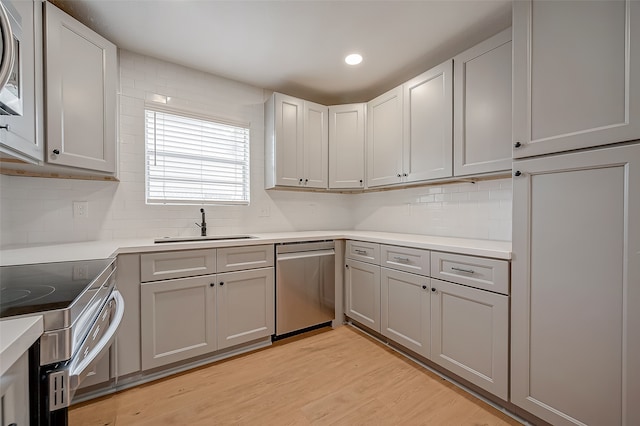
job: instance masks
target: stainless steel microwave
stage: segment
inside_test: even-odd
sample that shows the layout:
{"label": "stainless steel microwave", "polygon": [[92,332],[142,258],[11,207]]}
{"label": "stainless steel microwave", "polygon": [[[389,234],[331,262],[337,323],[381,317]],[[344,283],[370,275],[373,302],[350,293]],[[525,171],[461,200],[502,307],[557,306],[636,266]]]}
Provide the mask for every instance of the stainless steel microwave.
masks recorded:
{"label": "stainless steel microwave", "polygon": [[0,33],[1,37],[0,44],[0,115],[23,115],[23,110],[22,63],[21,58],[21,48],[22,34],[21,17],[9,2],[5,0],[0,0]]}

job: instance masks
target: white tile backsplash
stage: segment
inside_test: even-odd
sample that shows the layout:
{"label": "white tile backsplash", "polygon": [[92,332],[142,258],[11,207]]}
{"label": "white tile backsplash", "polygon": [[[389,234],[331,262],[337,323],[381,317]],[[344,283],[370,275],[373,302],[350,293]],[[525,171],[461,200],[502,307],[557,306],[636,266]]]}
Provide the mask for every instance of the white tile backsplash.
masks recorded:
{"label": "white tile backsplash", "polygon": [[511,178],[473,182],[468,182],[411,188],[400,190],[365,193],[353,195],[354,228],[360,230],[374,230],[407,233],[511,241]]}
{"label": "white tile backsplash", "polygon": [[[263,104],[266,94],[264,90],[160,60],[120,50],[119,136],[119,182],[51,179],[0,175],[0,245],[35,243],[69,242],[102,239],[198,235],[200,230],[193,224],[200,220],[199,206],[168,206],[146,205],[144,199],[144,106],[156,94],[172,97],[168,105],[220,118],[250,124],[251,134],[251,204],[247,206],[206,206],[209,235],[219,234],[334,229],[361,229],[504,240],[511,239],[511,179],[442,185],[360,194],[343,194],[290,191],[264,191],[264,137]],[[73,218],[73,201],[89,201],[89,218]]]}

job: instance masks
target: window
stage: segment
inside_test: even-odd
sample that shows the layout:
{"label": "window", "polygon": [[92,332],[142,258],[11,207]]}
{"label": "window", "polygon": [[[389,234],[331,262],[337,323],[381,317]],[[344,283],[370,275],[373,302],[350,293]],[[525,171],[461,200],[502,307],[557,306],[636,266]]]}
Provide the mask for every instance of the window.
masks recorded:
{"label": "window", "polygon": [[145,109],[146,161],[146,204],[249,204],[249,127],[235,125],[155,110]]}

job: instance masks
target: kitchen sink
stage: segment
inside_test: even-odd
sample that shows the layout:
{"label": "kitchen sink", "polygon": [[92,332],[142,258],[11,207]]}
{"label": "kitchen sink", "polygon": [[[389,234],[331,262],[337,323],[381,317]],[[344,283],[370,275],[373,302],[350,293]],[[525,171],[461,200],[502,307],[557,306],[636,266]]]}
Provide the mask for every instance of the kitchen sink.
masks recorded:
{"label": "kitchen sink", "polygon": [[178,237],[165,237],[159,238],[154,240],[154,243],[161,243],[184,242],[211,241],[232,240],[249,239],[256,238],[255,236],[247,235],[220,235],[218,236],[200,236]]}

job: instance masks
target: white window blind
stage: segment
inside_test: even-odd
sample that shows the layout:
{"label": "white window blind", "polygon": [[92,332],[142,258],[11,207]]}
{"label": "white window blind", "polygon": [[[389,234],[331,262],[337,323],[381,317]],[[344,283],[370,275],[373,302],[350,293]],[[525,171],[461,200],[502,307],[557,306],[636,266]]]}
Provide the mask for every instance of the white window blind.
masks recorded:
{"label": "white window blind", "polygon": [[249,204],[249,129],[246,127],[148,109],[145,111],[146,161],[146,200],[148,204]]}

